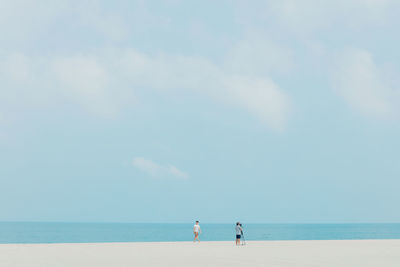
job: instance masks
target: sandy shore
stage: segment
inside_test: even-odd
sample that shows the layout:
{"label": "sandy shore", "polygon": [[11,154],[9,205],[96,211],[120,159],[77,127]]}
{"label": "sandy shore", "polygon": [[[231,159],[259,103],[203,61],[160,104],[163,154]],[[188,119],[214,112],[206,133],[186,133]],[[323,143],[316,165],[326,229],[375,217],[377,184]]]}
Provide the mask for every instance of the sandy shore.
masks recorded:
{"label": "sandy shore", "polygon": [[13,266],[45,267],[50,266],[94,266],[98,267],[107,266],[113,267],[118,266],[207,266],[304,266],[333,266],[337,267],[348,266],[360,266],[364,267],[373,266],[400,266],[400,240],[353,240],[349,241],[250,241],[246,246],[235,247],[233,242],[203,242],[199,244],[187,242],[153,243],[97,243],[75,244],[0,244],[0,266],[4,267]]}

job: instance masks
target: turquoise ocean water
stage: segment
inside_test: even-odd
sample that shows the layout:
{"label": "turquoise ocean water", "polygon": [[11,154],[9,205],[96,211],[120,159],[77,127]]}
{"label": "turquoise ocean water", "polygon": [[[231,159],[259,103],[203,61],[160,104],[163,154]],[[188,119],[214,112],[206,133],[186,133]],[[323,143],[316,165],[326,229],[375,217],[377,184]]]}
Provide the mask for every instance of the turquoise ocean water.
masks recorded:
{"label": "turquoise ocean water", "polygon": [[[48,243],[113,242],[134,242],[191,241],[193,224],[168,224],[146,223],[62,223],[28,222],[1,222],[0,227],[0,243]],[[400,224],[243,224],[246,240],[325,240],[348,239],[400,239]],[[234,224],[201,224],[202,231],[201,240],[206,241],[220,241],[233,240],[235,236]]]}

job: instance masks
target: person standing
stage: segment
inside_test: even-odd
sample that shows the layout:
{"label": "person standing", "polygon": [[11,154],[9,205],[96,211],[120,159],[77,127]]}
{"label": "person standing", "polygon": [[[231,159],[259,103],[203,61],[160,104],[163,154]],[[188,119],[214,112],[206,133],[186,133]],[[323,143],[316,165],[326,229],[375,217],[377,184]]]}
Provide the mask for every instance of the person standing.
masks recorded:
{"label": "person standing", "polygon": [[201,229],[199,224],[199,220],[198,222],[197,220],[193,228],[194,235],[194,239],[193,243],[194,242],[197,240],[199,242],[200,242],[199,237],[200,232],[201,234]]}
{"label": "person standing", "polygon": [[236,245],[240,245],[240,241],[243,231],[243,229],[239,221],[238,223],[237,221],[235,229],[236,231]]}

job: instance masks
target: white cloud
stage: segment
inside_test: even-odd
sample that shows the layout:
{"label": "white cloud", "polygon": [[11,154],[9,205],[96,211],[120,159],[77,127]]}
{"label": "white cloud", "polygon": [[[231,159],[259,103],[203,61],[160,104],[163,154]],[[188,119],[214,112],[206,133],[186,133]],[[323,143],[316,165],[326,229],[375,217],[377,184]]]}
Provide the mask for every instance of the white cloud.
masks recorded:
{"label": "white cloud", "polygon": [[264,75],[268,76],[272,73],[288,73],[294,66],[293,54],[292,50],[284,45],[273,42],[264,34],[260,32],[253,32],[252,34],[234,44],[232,48],[227,52],[225,60],[225,66],[232,72],[240,74],[264,76]]}
{"label": "white cloud", "polygon": [[11,43],[14,41],[25,41],[31,39],[31,38],[36,39],[36,35],[40,35],[47,27],[51,26],[50,22],[58,17],[65,6],[65,0],[56,1],[37,1],[15,0],[13,1],[0,1],[0,41],[2,42],[3,48],[7,43]]}
{"label": "white cloud", "polygon": [[224,82],[226,92],[225,96],[228,100],[228,101],[241,107],[258,117],[263,122],[267,125],[276,130],[282,130],[285,128],[285,124],[291,110],[292,105],[289,96],[282,91],[277,84],[270,79],[262,78],[264,79],[258,79],[253,77],[237,76],[228,76]]}
{"label": "white cloud", "polygon": [[[193,92],[204,97],[213,99],[215,103],[242,110],[260,119],[260,121],[274,130],[281,130],[285,128],[291,108],[290,96],[270,77],[271,73],[283,73],[290,69],[293,64],[290,49],[277,45],[268,39],[260,36],[237,42],[218,65],[215,59],[199,56],[191,56],[164,52],[156,54],[141,52],[132,47],[119,45],[132,34],[145,32],[147,28],[169,27],[169,18],[152,13],[143,1],[133,3],[135,13],[129,21],[128,15],[120,10],[106,9],[102,2],[86,1],[76,4],[63,0],[55,4],[51,1],[40,2],[16,0],[12,2],[1,2],[0,17],[0,38],[5,48],[0,51],[0,111],[8,116],[8,109],[20,113],[60,106],[65,102],[75,104],[83,110],[101,117],[112,118],[116,116],[127,106],[136,101],[135,94],[141,90],[153,90],[155,94],[175,94],[178,98],[181,92]],[[54,25],[59,25],[66,35],[58,35],[60,30]],[[42,39],[52,41],[40,43]],[[34,45],[20,46],[21,43]],[[72,40],[80,40],[78,44]]]}
{"label": "white cloud", "polygon": [[2,74],[14,82],[21,83],[23,83],[30,79],[31,73],[31,63],[29,59],[29,58],[24,55],[19,53],[14,53],[16,54],[11,54],[7,57],[5,58],[0,71]]}
{"label": "white cloud", "polygon": [[135,157],[132,162],[133,166],[142,171],[153,177],[158,178],[172,177],[180,179],[188,179],[189,175],[171,164],[164,166],[156,163],[150,160],[140,157]]}
{"label": "white cloud", "polygon": [[52,83],[48,79],[44,79],[44,71],[41,60],[33,60],[33,58],[21,53],[14,53],[10,53],[0,54],[0,112],[2,112],[7,120],[12,120],[18,117],[18,114],[22,115],[27,112],[31,112],[35,109],[45,106],[48,101],[49,94],[51,91],[47,88],[49,83]]}
{"label": "white cloud", "polygon": [[174,55],[161,55],[151,57],[147,55],[131,49],[122,58],[120,63],[121,73],[125,73],[126,77],[135,88],[152,88],[160,91],[171,90],[192,90],[196,92],[212,98],[224,104],[244,110],[255,116],[272,129],[276,130],[280,130],[284,129],[292,106],[289,95],[282,90],[272,79],[267,76],[241,75],[236,75],[227,70],[216,65],[204,58]]}
{"label": "white cloud", "polygon": [[98,59],[85,56],[72,56],[74,57],[57,58],[52,61],[50,67],[57,86],[65,96],[80,104],[89,111],[101,115],[107,116],[114,115],[117,111],[112,99],[110,88],[109,79],[110,72],[101,64]]}
{"label": "white cloud", "polygon": [[[131,30],[128,24],[121,18],[120,14],[116,13],[109,9],[104,7],[102,1],[74,1],[60,0],[56,1],[43,0],[39,1],[31,0],[16,0],[12,1],[0,1],[0,39],[3,45],[18,43],[24,41],[34,40],[40,44],[42,38],[51,38],[53,33],[57,34],[61,27],[54,27],[54,24],[72,30],[62,33],[68,35],[66,39],[73,37],[82,39],[81,33],[86,31],[99,37],[114,41],[120,41],[125,39]],[[137,4],[134,9],[129,13],[133,16],[143,18],[142,12],[146,11]]]}
{"label": "white cloud", "polygon": [[302,33],[309,33],[313,31],[334,27],[340,25],[352,28],[364,27],[369,23],[382,23],[385,16],[392,8],[398,7],[398,1],[392,0],[327,0],[323,1],[315,0],[305,0],[301,1],[293,0],[283,0],[279,1],[268,1],[263,10],[268,13],[268,18],[274,18],[278,20],[281,26],[285,25],[295,32]]}
{"label": "white cloud", "polygon": [[[267,76],[235,75],[211,62],[205,58],[199,57],[164,54],[151,56],[133,49],[115,49],[109,50],[102,50],[96,53],[81,55],[43,57],[23,55],[12,56],[6,62],[4,75],[0,77],[0,81],[11,81],[13,87],[20,91],[21,95],[35,94],[34,99],[41,95],[41,105],[46,106],[43,101],[53,104],[60,101],[70,101],[78,104],[85,110],[103,117],[112,117],[117,115],[123,107],[135,101],[135,92],[142,90],[152,90],[156,94],[169,94],[173,93],[178,96],[182,92],[190,91],[215,100],[221,104],[241,109],[255,116],[272,129],[281,130],[285,128],[291,106],[288,95],[274,82]],[[17,100],[14,105],[21,105]],[[33,91],[38,87],[40,91]]]}
{"label": "white cloud", "polygon": [[339,59],[335,67],[336,71],[333,77],[333,86],[336,90],[346,101],[349,105],[362,114],[369,117],[388,119],[394,118],[398,114],[400,107],[400,89],[391,87],[380,68],[375,63],[372,56],[368,51],[354,49],[344,53]]}
{"label": "white cloud", "polygon": [[185,179],[189,178],[188,174],[184,172],[172,165],[169,165],[167,169],[168,169],[168,172],[176,177]]}

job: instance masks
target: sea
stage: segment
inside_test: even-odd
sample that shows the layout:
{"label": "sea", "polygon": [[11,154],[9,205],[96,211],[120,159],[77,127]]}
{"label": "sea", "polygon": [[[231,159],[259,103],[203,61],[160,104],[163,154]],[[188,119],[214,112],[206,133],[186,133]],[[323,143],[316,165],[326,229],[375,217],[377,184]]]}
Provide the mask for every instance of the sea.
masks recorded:
{"label": "sea", "polygon": [[[0,222],[0,243],[6,244],[15,243],[71,243],[104,242],[156,242],[189,241],[193,240],[193,224],[189,223],[72,223],[50,222]],[[243,224],[245,240],[333,240],[378,239],[400,239],[400,223],[392,224],[261,224],[250,223]],[[219,224],[205,223],[201,225],[202,233],[199,238],[203,241],[222,241],[235,240],[235,224]]]}

